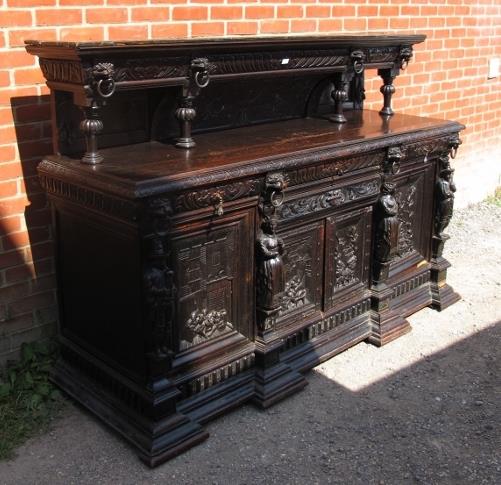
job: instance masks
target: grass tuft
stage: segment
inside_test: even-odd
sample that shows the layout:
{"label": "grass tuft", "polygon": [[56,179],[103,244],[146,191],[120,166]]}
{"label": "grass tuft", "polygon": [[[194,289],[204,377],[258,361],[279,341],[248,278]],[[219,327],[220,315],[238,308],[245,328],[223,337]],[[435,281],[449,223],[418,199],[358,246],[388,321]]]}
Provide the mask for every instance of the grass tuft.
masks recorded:
{"label": "grass tuft", "polygon": [[487,197],[486,202],[490,204],[492,204],[498,207],[501,207],[501,186],[496,188],[494,194]]}
{"label": "grass tuft", "polygon": [[52,343],[33,342],[23,344],[21,350],[21,360],[9,363],[0,376],[0,460],[13,458],[15,449],[29,438],[43,432],[63,405],[64,400],[59,392],[48,379],[56,356],[56,346]]}

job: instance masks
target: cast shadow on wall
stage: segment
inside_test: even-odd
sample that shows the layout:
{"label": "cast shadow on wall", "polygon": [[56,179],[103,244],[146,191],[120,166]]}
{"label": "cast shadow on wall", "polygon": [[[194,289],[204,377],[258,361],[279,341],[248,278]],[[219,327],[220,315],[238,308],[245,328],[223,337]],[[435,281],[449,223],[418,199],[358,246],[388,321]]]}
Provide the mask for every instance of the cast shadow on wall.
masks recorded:
{"label": "cast shadow on wall", "polygon": [[5,272],[4,314],[0,316],[0,321],[5,324],[4,331],[4,347],[8,359],[15,358],[22,342],[40,339],[54,334],[56,317],[55,302],[55,284],[52,236],[50,226],[50,213],[45,194],[39,182],[36,169],[43,156],[52,152],[52,145],[50,125],[50,105],[48,96],[26,96],[11,98],[11,108],[20,162],[9,163],[9,174],[3,173],[4,177],[21,178],[21,193],[3,203],[3,212],[0,216],[0,229],[2,233],[3,247],[2,259]]}

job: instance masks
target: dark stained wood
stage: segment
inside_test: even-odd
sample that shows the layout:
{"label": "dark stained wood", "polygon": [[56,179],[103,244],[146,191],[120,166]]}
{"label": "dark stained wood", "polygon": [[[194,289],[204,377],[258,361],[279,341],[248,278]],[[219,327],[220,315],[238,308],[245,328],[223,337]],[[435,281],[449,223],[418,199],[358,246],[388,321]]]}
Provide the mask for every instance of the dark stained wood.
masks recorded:
{"label": "dark stained wood", "polygon": [[[425,39],[421,36],[360,36],[90,43],[28,43],[28,51],[41,56],[41,67],[53,92],[55,145],[60,154],[46,157],[37,170],[53,207],[59,286],[61,356],[53,380],[131,442],[147,465],[156,466],[208,437],[201,424],[247,401],[265,409],[307,385],[303,372],[362,340],[381,346],[411,330],[406,317],[428,305],[441,311],[460,298],[446,282],[448,263],[442,256],[456,191],[449,158],[456,155],[462,125],[453,122],[391,112],[392,81],[412,57],[412,45]],[[385,81],[383,114],[363,109],[364,71],[378,68]],[[79,106],[88,113],[82,122]]]}

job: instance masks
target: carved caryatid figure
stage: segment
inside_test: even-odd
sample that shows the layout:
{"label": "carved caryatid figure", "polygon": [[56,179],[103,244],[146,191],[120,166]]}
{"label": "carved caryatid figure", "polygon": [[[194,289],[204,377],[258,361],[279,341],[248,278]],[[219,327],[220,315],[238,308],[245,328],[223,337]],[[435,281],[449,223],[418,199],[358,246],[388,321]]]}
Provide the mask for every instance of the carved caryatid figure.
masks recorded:
{"label": "carved caryatid figure", "polygon": [[260,262],[258,272],[258,276],[260,281],[258,299],[259,306],[264,309],[273,310],[279,305],[278,299],[278,295],[283,292],[285,288],[285,284],[282,255],[283,255],[283,240],[275,234],[276,228],[276,222],[272,219],[263,222],[261,233],[257,240],[257,245],[258,257]]}
{"label": "carved caryatid figure", "polygon": [[171,339],[171,327],[174,313],[175,297],[175,288],[173,280],[173,272],[166,265],[163,257],[159,255],[157,258],[152,258],[143,275],[145,293],[148,318],[152,330],[153,348],[152,356],[155,360],[160,361],[165,359],[170,355]]}
{"label": "carved caryatid figure", "polygon": [[382,194],[378,202],[379,220],[376,231],[375,252],[375,259],[377,264],[375,266],[375,277],[376,281],[381,281],[387,278],[389,263],[398,251],[399,229],[400,223],[397,217],[398,211],[398,204],[395,198],[395,183],[384,182],[382,189]]}
{"label": "carved caryatid figure", "polygon": [[440,172],[440,176],[436,183],[436,192],[437,208],[435,216],[435,231],[437,236],[443,239],[448,237],[443,232],[445,228],[449,225],[453,212],[454,198],[454,194],[456,191],[456,187],[453,181],[453,170],[448,163],[445,168]]}

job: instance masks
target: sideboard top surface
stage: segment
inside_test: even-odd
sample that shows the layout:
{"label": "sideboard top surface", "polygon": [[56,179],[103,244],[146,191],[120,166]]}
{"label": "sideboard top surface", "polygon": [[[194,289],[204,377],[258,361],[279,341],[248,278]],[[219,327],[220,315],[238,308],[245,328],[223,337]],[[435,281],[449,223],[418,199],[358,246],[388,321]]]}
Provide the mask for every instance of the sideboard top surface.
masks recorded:
{"label": "sideboard top surface", "polygon": [[464,127],[456,122],[399,114],[385,120],[376,111],[365,110],[347,112],[348,123],[339,125],[325,119],[313,118],[297,119],[201,134],[197,138],[197,146],[190,150],[181,150],[171,145],[155,141],[103,149],[105,163],[94,166],[82,164],[79,160],[60,155],[48,156],[38,168],[43,173],[53,173],[68,179],[83,178],[90,184],[115,194],[133,198],[147,196],[170,190],[182,190],[220,181],[261,174],[271,171],[309,165],[334,157],[353,155],[355,146],[359,145],[362,151],[375,150],[386,146],[456,132]]}
{"label": "sideboard top surface", "polygon": [[249,47],[253,49],[293,48],[338,47],[345,46],[360,47],[379,47],[402,44],[410,45],[423,42],[426,36],[421,34],[397,33],[390,34],[386,33],[361,33],[334,35],[325,35],[267,36],[263,37],[247,36],[216,38],[141,40],[86,42],[67,42],[26,40],[25,44],[30,52],[43,57],[47,54],[57,55],[58,53],[63,56],[72,53],[76,56],[90,54],[119,53],[123,51],[137,51],[148,52],[156,50],[169,51],[188,50],[225,52]]}

